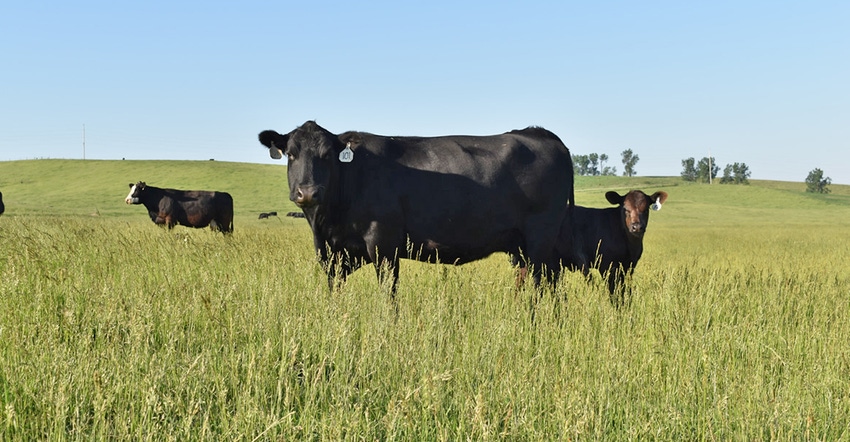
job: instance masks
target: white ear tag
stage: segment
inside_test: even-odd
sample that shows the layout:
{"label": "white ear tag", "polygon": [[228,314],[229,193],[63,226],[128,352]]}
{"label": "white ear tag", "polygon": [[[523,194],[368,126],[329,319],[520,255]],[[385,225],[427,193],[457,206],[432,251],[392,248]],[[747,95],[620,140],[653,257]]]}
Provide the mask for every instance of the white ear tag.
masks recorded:
{"label": "white ear tag", "polygon": [[662,206],[662,204],[658,201],[657,200],[651,205],[651,209],[657,211],[661,210]]}
{"label": "white ear tag", "polygon": [[350,147],[350,142],[346,145],[345,149],[340,152],[339,157],[339,161],[344,163],[348,163],[352,161],[353,159],[353,154],[354,154]]}

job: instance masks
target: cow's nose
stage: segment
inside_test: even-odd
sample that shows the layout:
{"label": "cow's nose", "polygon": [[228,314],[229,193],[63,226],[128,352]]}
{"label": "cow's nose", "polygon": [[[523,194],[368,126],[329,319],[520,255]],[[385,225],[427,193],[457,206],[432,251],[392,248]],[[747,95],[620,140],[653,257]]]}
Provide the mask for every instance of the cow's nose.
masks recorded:
{"label": "cow's nose", "polygon": [[642,230],[641,225],[639,224],[631,224],[630,229],[632,233],[640,233]]}
{"label": "cow's nose", "polygon": [[295,197],[293,201],[300,207],[311,206],[314,202],[316,192],[314,187],[297,187],[295,193]]}

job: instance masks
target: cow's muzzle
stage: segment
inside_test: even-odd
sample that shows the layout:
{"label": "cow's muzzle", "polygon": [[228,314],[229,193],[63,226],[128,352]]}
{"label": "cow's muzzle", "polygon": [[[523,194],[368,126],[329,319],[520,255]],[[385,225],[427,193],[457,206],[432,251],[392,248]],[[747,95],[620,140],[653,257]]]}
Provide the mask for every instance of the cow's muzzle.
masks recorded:
{"label": "cow's muzzle", "polygon": [[629,225],[629,233],[633,235],[639,236],[643,235],[644,231],[643,225],[639,223],[634,223]]}
{"label": "cow's muzzle", "polygon": [[291,196],[291,200],[300,207],[307,207],[315,205],[319,203],[321,196],[321,189],[317,186],[299,186]]}
{"label": "cow's muzzle", "polygon": [[125,198],[125,203],[128,204],[137,204],[139,203],[139,199],[138,198],[134,198],[128,197],[129,198]]}

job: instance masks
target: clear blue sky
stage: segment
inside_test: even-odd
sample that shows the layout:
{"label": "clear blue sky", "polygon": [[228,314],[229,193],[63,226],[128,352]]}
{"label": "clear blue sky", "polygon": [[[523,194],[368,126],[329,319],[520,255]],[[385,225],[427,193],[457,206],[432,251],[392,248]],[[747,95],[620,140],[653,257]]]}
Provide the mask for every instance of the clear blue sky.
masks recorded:
{"label": "clear blue sky", "polygon": [[331,131],[361,130],[386,135],[492,134],[536,124],[554,131],[577,154],[606,153],[621,173],[620,152],[630,147],[641,158],[636,167],[639,175],[679,175],[683,158],[713,155],[721,167],[733,162],[746,162],[754,179],[801,181],[817,166],[836,183],[850,184],[850,2],[718,1],[706,2],[474,1],[374,1],[370,2],[286,1],[192,2],[150,0],[143,2],[90,1],[58,2],[11,0],[0,5],[0,161],[37,158],[82,158],[84,125],[86,159],[176,159],[273,163],[255,136],[265,128],[286,132],[312,118]]}

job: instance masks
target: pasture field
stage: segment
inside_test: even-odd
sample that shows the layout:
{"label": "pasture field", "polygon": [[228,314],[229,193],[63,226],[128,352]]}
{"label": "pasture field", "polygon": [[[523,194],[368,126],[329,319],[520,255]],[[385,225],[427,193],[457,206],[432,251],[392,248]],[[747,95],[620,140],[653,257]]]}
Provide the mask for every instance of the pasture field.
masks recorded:
{"label": "pasture field", "polygon": [[[340,290],[330,293],[313,254],[309,229],[303,220],[284,218],[256,220],[258,211],[291,211],[283,166],[211,162],[33,160],[0,163],[0,185],[7,211],[0,219],[0,440],[678,440],[850,440],[850,187],[833,185],[831,195],[805,194],[804,184],[755,181],[750,186],[686,185],[677,178],[577,178],[577,202],[604,208],[605,190],[665,190],[671,195],[661,212],[652,212],[643,256],[633,280],[634,294],[630,307],[615,311],[598,277],[588,284],[578,274],[564,274],[558,288],[543,295],[534,324],[529,317],[530,286],[516,290],[508,258],[502,254],[459,267],[402,261],[397,315],[370,267],[358,270]],[[231,237],[177,226],[170,233],[153,225],[141,207],[123,204],[129,183],[141,180],[155,186],[229,191],[235,197],[235,232]]]}

